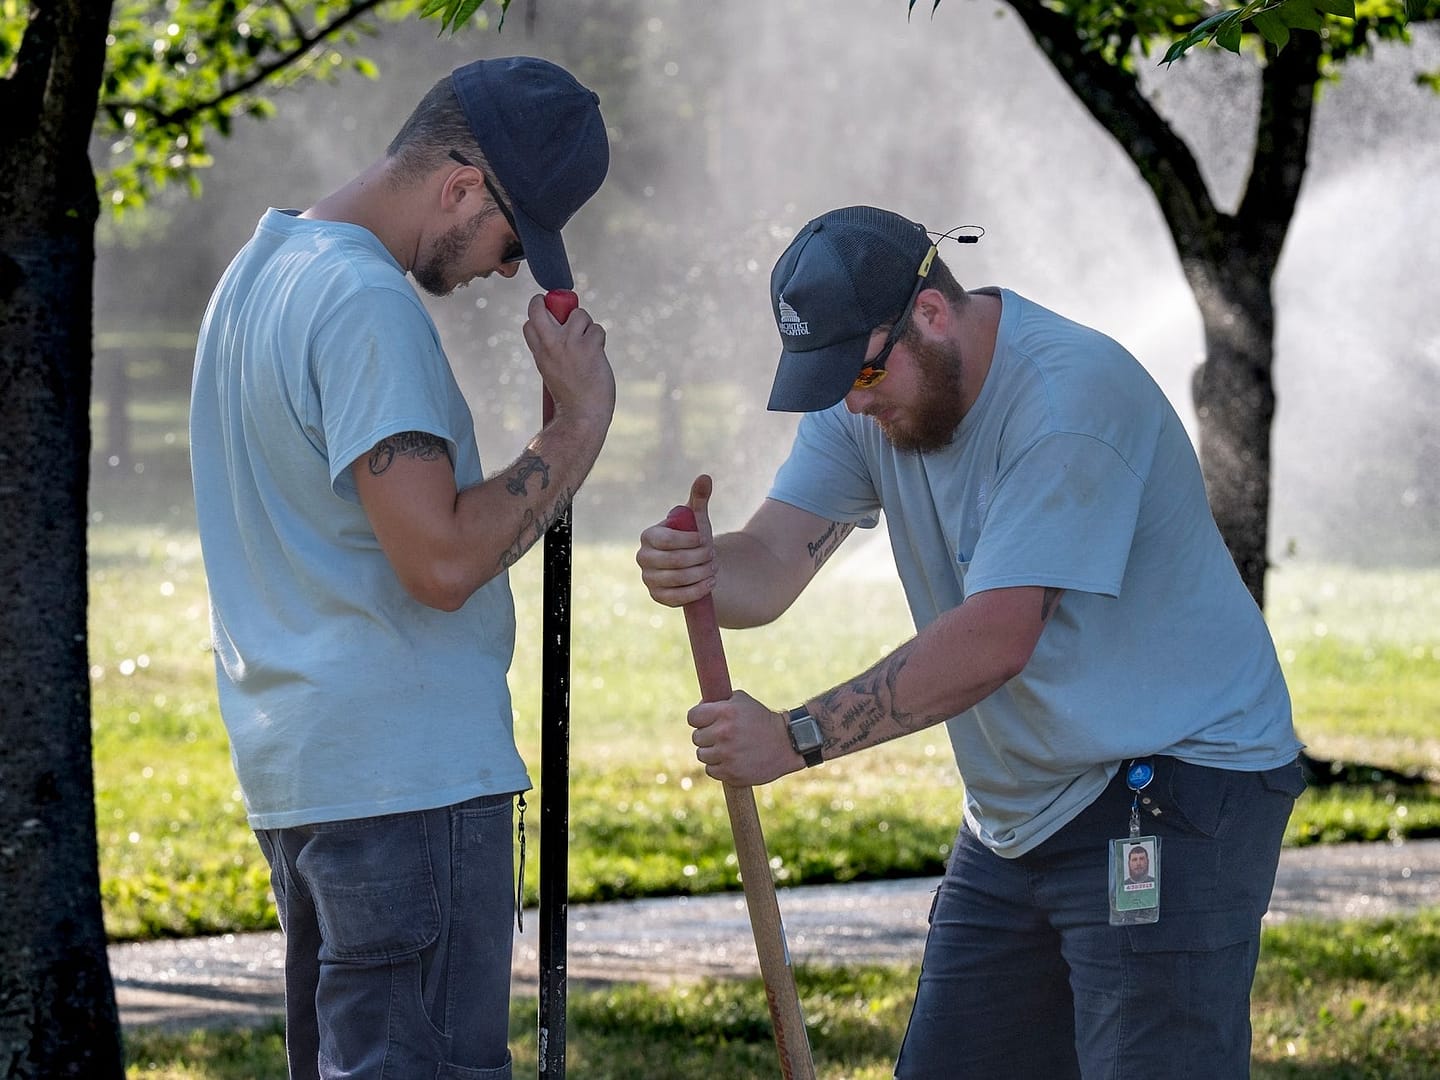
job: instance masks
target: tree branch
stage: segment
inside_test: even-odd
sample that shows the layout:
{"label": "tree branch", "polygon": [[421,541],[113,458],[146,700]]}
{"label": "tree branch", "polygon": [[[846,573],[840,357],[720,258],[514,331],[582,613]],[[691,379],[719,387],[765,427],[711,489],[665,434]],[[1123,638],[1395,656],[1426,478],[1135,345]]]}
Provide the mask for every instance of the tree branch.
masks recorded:
{"label": "tree branch", "polygon": [[356,20],[383,4],[387,0],[358,0],[350,8],[326,25],[307,33],[293,11],[287,5],[280,5],[295,30],[296,42],[291,48],[258,67],[246,78],[206,100],[191,102],[181,108],[168,112],[158,110],[150,103],[116,99],[104,102],[102,106],[109,110],[131,110],[150,117],[158,127],[180,126],[196,116],[219,109],[228,102],[248,93]]}
{"label": "tree branch", "polygon": [[1267,278],[1277,262],[1295,209],[1306,170],[1322,51],[1320,36],[1313,34],[1302,34],[1293,36],[1288,46],[1270,59],[1263,72],[1261,102],[1252,170],[1235,220],[1241,232],[1254,234],[1261,242],[1249,246],[1256,257],[1269,260]]}
{"label": "tree branch", "polygon": [[1226,217],[1217,210],[1191,151],[1142,94],[1135,77],[1112,65],[1096,52],[1087,50],[1074,19],[1035,0],[1007,0],[1054,68],[1094,118],[1107,130],[1129,157],[1153,193],[1183,261],[1200,258],[1212,261],[1217,253],[1206,251],[1206,242],[1221,234]]}

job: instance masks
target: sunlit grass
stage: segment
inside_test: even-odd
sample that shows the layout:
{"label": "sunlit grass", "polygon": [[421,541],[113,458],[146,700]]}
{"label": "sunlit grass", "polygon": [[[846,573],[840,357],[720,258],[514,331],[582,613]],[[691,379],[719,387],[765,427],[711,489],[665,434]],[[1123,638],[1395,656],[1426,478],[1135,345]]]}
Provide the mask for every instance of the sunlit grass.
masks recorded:
{"label": "sunlit grass", "polygon": [[[267,874],[247,825],[217,711],[203,569],[193,531],[104,523],[91,530],[91,656],[102,889],[109,933],[125,938],[272,927]],[[655,607],[642,590],[629,545],[582,544],[574,552],[573,590],[570,884],[573,901],[736,888],[733,848],[721,792],[696,763],[683,713],[698,695],[681,613]],[[1296,704],[1297,726],[1315,753],[1406,769],[1434,769],[1440,760],[1440,628],[1433,615],[1440,583],[1436,576],[1286,566],[1272,585],[1277,639]],[[790,884],[939,872],[959,818],[961,790],[945,731],[938,728],[757,790],[757,800],[778,878]],[[835,560],[791,612],[773,627],[725,634],[733,683],[777,707],[792,705],[868,665],[913,632],[883,546]],[[1290,843],[1440,834],[1440,799],[1423,788],[1396,792],[1347,789],[1306,793],[1290,826]],[[541,560],[530,557],[514,573],[519,642],[512,677],[518,739],[537,784],[544,785],[539,751]],[[538,859],[527,865],[527,893],[534,900]],[[1387,599],[1404,610],[1377,616],[1370,607]],[[532,795],[531,838],[539,823]]]}
{"label": "sunlit grass", "polygon": [[1430,911],[1413,917],[1332,924],[1289,923],[1266,930],[1253,998],[1255,1077],[1330,1077],[1416,1080],[1440,1075],[1440,912]]}
{"label": "sunlit grass", "polygon": [[[243,814],[215,704],[204,581],[193,532],[113,525],[92,530],[91,645],[103,893],[111,935],[137,937],[274,927],[266,872]],[[735,888],[733,849],[720,790],[695,764],[683,712],[697,694],[681,615],[652,606],[638,584],[629,548],[586,545],[575,550],[570,873],[573,900]],[[1274,576],[1272,620],[1304,737],[1316,752],[1394,767],[1434,767],[1440,742],[1434,576],[1326,569],[1288,567]],[[1267,930],[1255,998],[1254,1076],[1259,1080],[1381,1077],[1412,1080],[1440,1074],[1438,917],[1337,926],[1291,922]],[[934,730],[756,791],[777,876],[786,883],[938,872],[958,818],[961,792],[944,732]],[[747,981],[661,989],[630,986],[570,989],[567,1062],[573,1074],[602,1079],[640,1074],[727,1080],[773,1073],[774,1057],[761,987]],[[865,558],[830,566],[813,592],[775,628],[725,635],[733,680],[765,700],[788,705],[859,669],[911,632],[894,582]],[[912,967],[796,971],[823,1080],[876,1080],[890,1075],[915,983]],[[128,1076],[178,1080],[266,1080],[285,1076],[282,1034],[271,1027],[183,1035],[127,1032]],[[1339,790],[1304,795],[1290,830],[1291,842],[1440,833],[1440,806],[1430,793]],[[539,782],[539,560],[530,558],[515,573],[520,645],[512,678],[520,742]],[[520,1075],[535,1070],[535,1000],[521,996],[512,1008],[512,1046]],[[1375,614],[1377,600],[1393,601],[1400,610]]]}
{"label": "sunlit grass", "polygon": [[1440,649],[1440,569],[1365,569],[1329,564],[1281,563],[1267,579],[1267,620],[1276,639],[1289,648],[1323,639],[1337,639],[1363,645],[1387,644]]}
{"label": "sunlit grass", "polygon": [[1358,570],[1346,567],[1282,565],[1269,579],[1267,615],[1292,692],[1297,728],[1315,756],[1368,762],[1440,776],[1440,598],[1440,570]]}

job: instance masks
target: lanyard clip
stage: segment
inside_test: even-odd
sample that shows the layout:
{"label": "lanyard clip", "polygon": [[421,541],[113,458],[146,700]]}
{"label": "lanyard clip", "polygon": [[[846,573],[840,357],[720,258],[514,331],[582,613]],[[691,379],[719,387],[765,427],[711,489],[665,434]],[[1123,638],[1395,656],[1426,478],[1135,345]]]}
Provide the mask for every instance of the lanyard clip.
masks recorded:
{"label": "lanyard clip", "polygon": [[1152,782],[1154,775],[1154,768],[1149,760],[1132,759],[1126,769],[1126,783],[1132,792],[1138,792],[1146,787]]}
{"label": "lanyard clip", "polygon": [[[1132,759],[1126,767],[1125,777],[1127,785],[1133,794],[1130,818],[1130,836],[1138,836],[1140,831],[1139,818],[1139,808],[1140,792],[1154,780],[1154,769],[1150,759]],[[1158,816],[1160,812],[1158,807],[1152,809],[1152,813]]]}

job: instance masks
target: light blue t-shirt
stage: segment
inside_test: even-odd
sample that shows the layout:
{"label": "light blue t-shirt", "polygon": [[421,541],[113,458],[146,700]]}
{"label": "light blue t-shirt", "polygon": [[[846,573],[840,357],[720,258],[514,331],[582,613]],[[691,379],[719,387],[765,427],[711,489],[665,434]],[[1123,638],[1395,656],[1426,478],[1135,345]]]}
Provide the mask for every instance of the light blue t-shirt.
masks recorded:
{"label": "light blue t-shirt", "polygon": [[791,454],[777,474],[771,497],[829,519],[873,526],[884,511],[897,567],[917,629],[979,592],[1015,586],[1053,586],[1066,591],[1023,672],[947,726],[965,788],[966,819],[985,844],[1002,855],[1018,857],[1055,833],[1097,798],[1124,759],[1151,754],[1172,755],[1194,764],[1246,771],[1266,770],[1292,761],[1301,747],[1293,731],[1289,697],[1266,624],[1233,564],[1209,509],[1195,451],[1176,413],[1141,365],[1116,342],[1007,291],[982,290],[1000,295],[1003,307],[992,364],[979,397],[944,450],[922,455],[895,451],[872,420],[837,407],[802,418]]}
{"label": "light blue t-shirt", "polygon": [[351,224],[304,220],[287,211],[270,210],[229,267],[210,302],[199,336],[189,421],[196,510],[209,589],[221,711],[252,828],[265,829],[439,807],[482,795],[527,790],[531,784],[515,745],[507,676],[514,645],[514,609],[506,575],[494,578],[452,614],[421,605],[402,588],[359,503],[350,466],[385,436],[420,430],[447,440],[460,489],[483,481],[470,410],[458,388],[432,321],[399,265],[370,231]]}

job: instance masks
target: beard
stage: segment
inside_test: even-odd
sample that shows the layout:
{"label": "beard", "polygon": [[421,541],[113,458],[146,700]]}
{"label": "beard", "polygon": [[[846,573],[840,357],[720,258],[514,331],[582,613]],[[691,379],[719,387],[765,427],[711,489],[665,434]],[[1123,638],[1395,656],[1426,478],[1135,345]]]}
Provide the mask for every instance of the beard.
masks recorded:
{"label": "beard", "polygon": [[498,214],[498,209],[492,204],[486,206],[470,219],[453,226],[436,241],[424,261],[412,269],[412,275],[419,286],[432,296],[441,297],[446,296],[456,288],[459,282],[449,280],[460,256],[471,243],[481,227],[489,218]]}
{"label": "beard", "polygon": [[920,454],[942,449],[950,444],[964,414],[961,392],[962,357],[958,346],[926,342],[917,335],[905,343],[917,371],[917,405],[896,421],[877,421],[883,435],[898,451]]}

